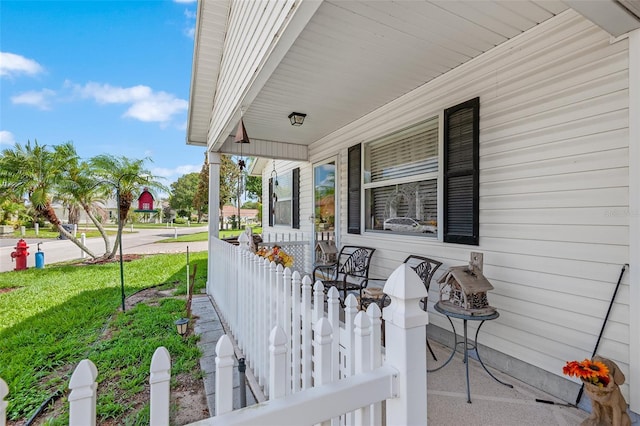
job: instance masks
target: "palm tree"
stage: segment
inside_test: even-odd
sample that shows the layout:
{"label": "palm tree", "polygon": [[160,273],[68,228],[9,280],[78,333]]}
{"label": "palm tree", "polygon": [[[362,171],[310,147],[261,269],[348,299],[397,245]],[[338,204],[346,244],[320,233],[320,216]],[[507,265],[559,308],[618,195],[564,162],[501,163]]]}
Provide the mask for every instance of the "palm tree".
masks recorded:
{"label": "palm tree", "polygon": [[56,190],[63,180],[70,164],[76,161],[78,157],[73,144],[69,142],[54,146],[52,150],[45,145],[41,145],[35,140],[33,146],[29,140],[24,146],[16,143],[14,149],[8,148],[3,150],[0,159],[0,191],[5,193],[10,192],[17,194],[27,194],[29,201],[36,212],[57,228],[60,233],[64,235],[75,244],[93,258],[97,257],[89,249],[63,227],[52,206],[52,200]]}
{"label": "palm tree", "polygon": [[132,160],[123,156],[119,157],[108,154],[103,154],[92,158],[89,161],[90,166],[97,179],[107,184],[110,195],[115,196],[119,211],[117,235],[115,243],[111,252],[108,257],[110,259],[114,258],[119,247],[122,231],[128,215],[131,205],[133,201],[134,193],[138,193],[143,187],[168,191],[166,187],[159,182],[155,181],[149,170],[144,168],[144,164],[147,159],[138,159]]}
{"label": "palm tree", "polygon": [[61,193],[67,196],[65,201],[68,205],[82,208],[86,214],[100,233],[105,243],[105,251],[104,256],[109,256],[111,249],[111,242],[101,222],[95,214],[101,211],[99,204],[105,204],[104,197],[108,191],[106,186],[101,182],[96,183],[89,166],[88,162],[75,162],[70,165],[65,181],[61,185]]}

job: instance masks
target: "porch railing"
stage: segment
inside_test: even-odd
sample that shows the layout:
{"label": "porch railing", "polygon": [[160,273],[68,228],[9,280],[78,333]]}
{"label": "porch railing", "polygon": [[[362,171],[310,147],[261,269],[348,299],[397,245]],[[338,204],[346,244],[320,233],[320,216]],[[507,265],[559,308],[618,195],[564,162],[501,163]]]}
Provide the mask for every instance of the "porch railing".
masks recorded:
{"label": "porch railing", "polygon": [[[311,279],[262,258],[245,249],[217,240],[212,242],[210,255],[213,261],[209,288],[225,321],[269,401],[271,407],[281,407],[271,400],[283,397],[291,403],[306,407],[301,412],[307,414],[313,405],[304,401],[320,398],[323,392],[315,388],[331,382],[349,389],[364,380],[370,386],[387,386],[380,382],[376,385],[367,381],[377,374],[385,375],[384,371],[398,377],[397,386],[409,386],[401,397],[393,391],[394,398],[387,401],[387,418],[392,414],[394,423],[407,416],[422,418],[420,413],[407,414],[414,409],[402,404],[391,410],[395,399],[410,398],[416,406],[426,407],[426,382],[425,327],[428,315],[419,308],[419,299],[426,296],[423,284],[413,270],[403,265],[389,278],[391,305],[385,309],[387,352],[383,355],[381,343],[380,310],[374,303],[366,313],[358,313],[356,297],[349,295],[345,301],[345,309],[341,310],[337,291],[334,287],[325,294],[322,283],[316,282],[312,289]],[[361,424],[355,417],[361,407],[373,404],[367,418],[371,417],[374,424],[382,424],[379,397],[384,394],[383,390],[371,387],[361,395],[355,396],[346,390],[336,412],[321,419],[322,421],[351,412],[334,423]],[[363,333],[370,336],[367,341],[364,358],[356,356],[356,337]],[[274,347],[278,348],[278,357],[286,362],[274,368],[271,362]],[[277,384],[271,380],[275,376],[284,378]],[[426,408],[423,420],[416,423],[426,424]],[[383,356],[387,364],[382,368]]]}

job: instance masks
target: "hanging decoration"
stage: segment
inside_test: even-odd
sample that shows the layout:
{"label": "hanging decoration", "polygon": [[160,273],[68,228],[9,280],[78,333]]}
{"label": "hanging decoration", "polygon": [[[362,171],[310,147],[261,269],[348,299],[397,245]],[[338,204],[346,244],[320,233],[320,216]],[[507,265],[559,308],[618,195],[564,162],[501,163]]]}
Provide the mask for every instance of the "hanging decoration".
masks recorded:
{"label": "hanging decoration", "polygon": [[238,126],[235,138],[235,143],[240,143],[240,158],[238,161],[238,166],[241,171],[246,167],[246,164],[243,156],[243,152],[242,148],[243,144],[247,144],[251,142],[250,141],[245,128],[242,117],[241,118],[240,122]]}
{"label": "hanging decoration", "polygon": [[278,186],[278,179],[275,162],[275,158],[273,161],[273,169],[271,173],[271,179],[273,179],[274,186]]}

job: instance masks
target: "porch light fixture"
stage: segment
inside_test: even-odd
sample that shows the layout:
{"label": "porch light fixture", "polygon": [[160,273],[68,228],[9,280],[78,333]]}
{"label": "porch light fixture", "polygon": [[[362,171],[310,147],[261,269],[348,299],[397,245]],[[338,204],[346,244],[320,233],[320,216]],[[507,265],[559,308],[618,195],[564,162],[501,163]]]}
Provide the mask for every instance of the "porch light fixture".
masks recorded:
{"label": "porch light fixture", "polygon": [[177,326],[177,331],[180,336],[184,336],[186,334],[188,327],[189,319],[187,318],[180,318],[173,323]]}
{"label": "porch light fixture", "polygon": [[297,112],[293,112],[287,117],[290,119],[291,125],[296,126],[301,126],[303,123],[306,116],[306,114]]}

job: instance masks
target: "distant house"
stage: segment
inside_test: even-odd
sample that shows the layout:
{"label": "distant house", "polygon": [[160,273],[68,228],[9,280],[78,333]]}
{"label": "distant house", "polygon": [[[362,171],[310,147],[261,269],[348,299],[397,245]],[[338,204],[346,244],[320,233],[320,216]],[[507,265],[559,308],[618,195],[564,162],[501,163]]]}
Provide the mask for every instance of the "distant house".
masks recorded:
{"label": "distant house", "polygon": [[[237,217],[238,213],[237,207],[229,205],[225,205],[220,211],[220,221],[222,222],[225,229],[231,227],[233,223],[233,219]],[[249,225],[253,225],[258,223],[258,209],[245,209],[241,208],[240,210],[241,226]]]}

